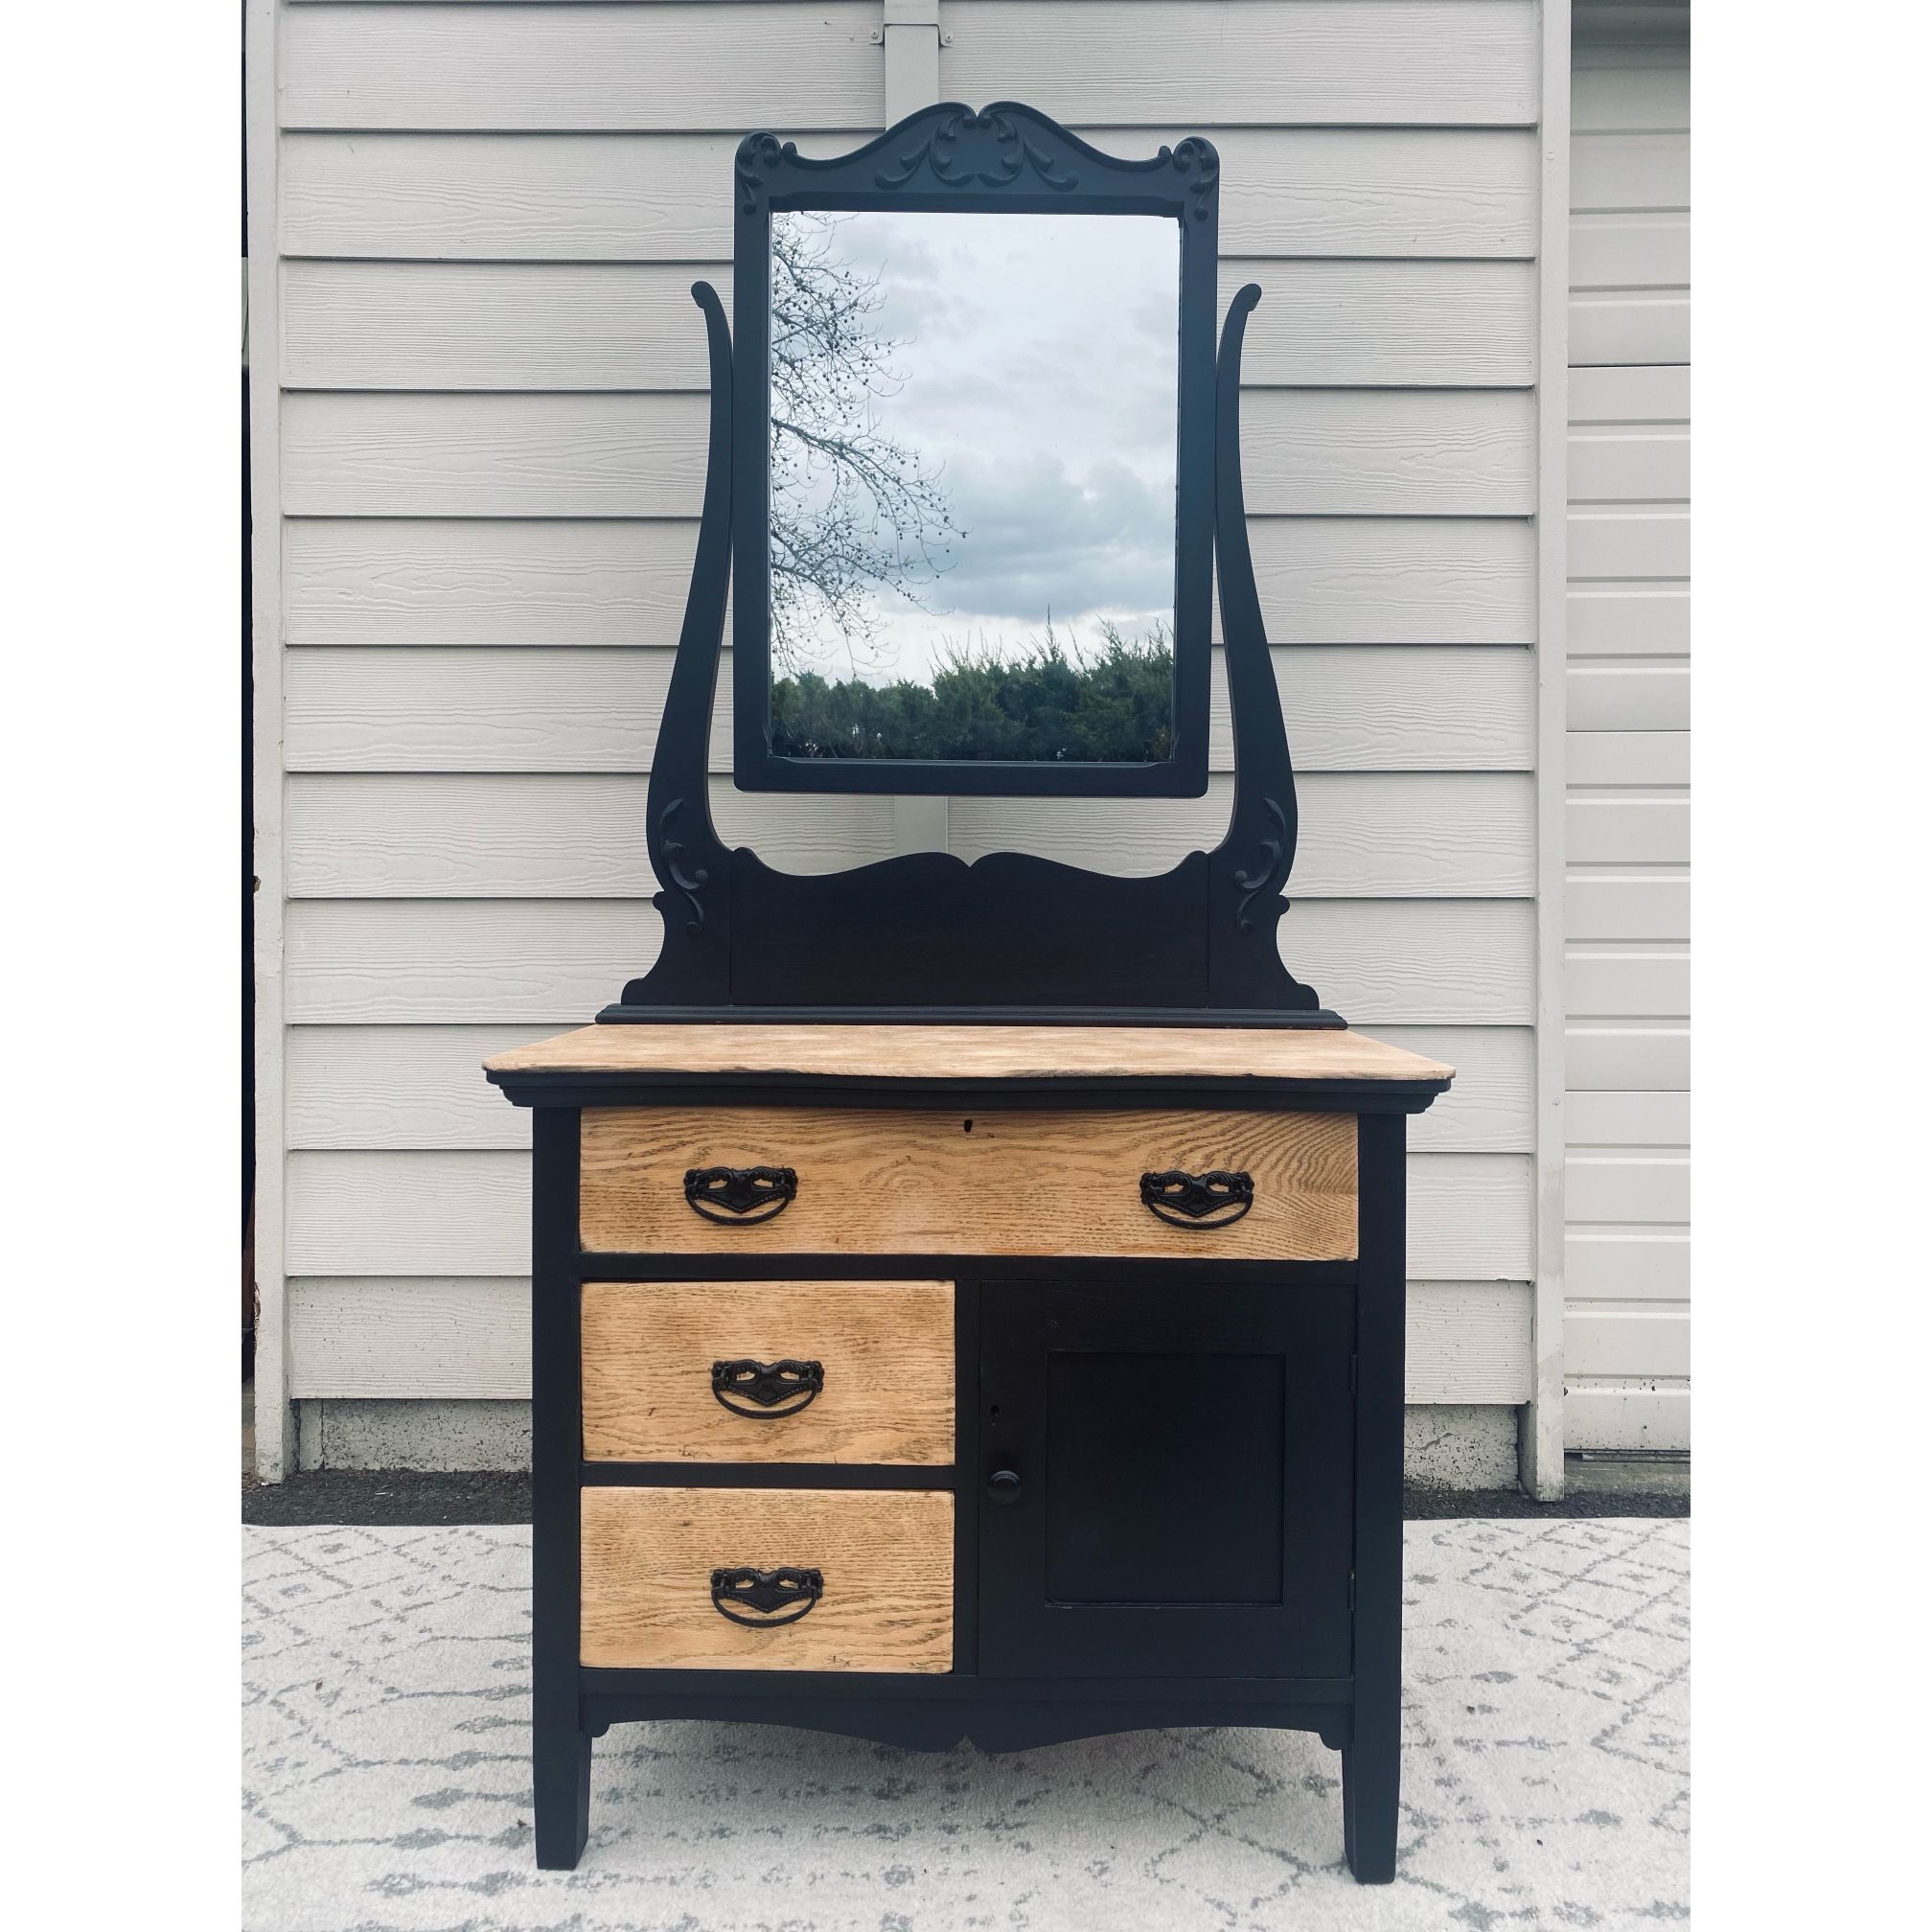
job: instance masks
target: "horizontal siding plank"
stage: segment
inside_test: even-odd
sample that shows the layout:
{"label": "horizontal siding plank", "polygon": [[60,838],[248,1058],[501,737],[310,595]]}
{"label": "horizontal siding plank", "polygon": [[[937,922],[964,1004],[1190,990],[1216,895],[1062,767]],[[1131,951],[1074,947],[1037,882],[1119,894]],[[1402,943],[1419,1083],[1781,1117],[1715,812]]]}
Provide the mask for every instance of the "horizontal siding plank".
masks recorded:
{"label": "horizontal siding plank", "polygon": [[581,517],[695,518],[702,508],[706,464],[707,398],[701,394],[604,395],[297,393],[284,397],[282,426],[284,511],[288,516],[373,517]]}
{"label": "horizontal siding plank", "polygon": [[1571,510],[1568,516],[1569,549],[1568,567],[1571,580],[1632,578],[1686,578],[1690,568],[1689,510],[1668,508]]}
{"label": "horizontal siding plank", "polygon": [[[288,1282],[290,1392],[295,1398],[526,1399],[530,1392],[530,1286],[527,1276],[307,1276]],[[1528,1283],[1415,1282],[1408,1285],[1407,1399],[1414,1403],[1517,1403],[1527,1399],[1530,1377],[1530,1293]]]}
{"label": "horizontal siding plank", "polygon": [[[671,645],[678,633],[697,526],[682,521],[384,519],[293,518],[285,533],[285,610],[290,644]],[[1529,644],[1535,635],[1535,536],[1528,518],[1258,518],[1251,519],[1251,540],[1264,618],[1276,642],[1310,644]]]}
{"label": "horizontal siding plank", "polygon": [[[382,133],[292,132],[284,139],[280,175],[280,238],[284,255],[380,259],[720,263],[730,259],[734,134],[601,134]],[[1079,129],[1105,152],[1147,156],[1190,133],[1210,133],[1222,156],[1220,244],[1227,255],[1529,258],[1535,253],[1537,154],[1534,132],[1513,129],[1192,127]],[[836,153],[851,147],[853,135],[795,135],[805,154]]]}
{"label": "horizontal siding plank", "polygon": [[[314,1276],[511,1276],[528,1264],[530,1161],[523,1152],[297,1152],[288,1162],[288,1265],[290,1275]],[[1417,1278],[1457,1281],[1527,1278],[1530,1251],[1531,1162],[1527,1155],[1414,1154],[1408,1162],[1410,1264]]]}
{"label": "horizontal siding plank", "polygon": [[[1661,585],[1653,586],[1619,587],[1610,586],[1572,586],[1566,596],[1567,649],[1572,656],[1660,656],[1689,653],[1691,641],[1690,604],[1687,586]],[[1618,728],[1582,725],[1574,716],[1570,724],[1580,728]]]}
{"label": "horizontal siding plank", "polygon": [[1600,1153],[1594,1150],[1586,1153],[1573,1151],[1565,1162],[1566,1211],[1579,1222],[1608,1225],[1684,1223],[1690,1219],[1690,1190],[1689,1160],[1681,1153]]}
{"label": "horizontal siding plank", "polygon": [[1573,289],[1688,288],[1690,280],[1690,238],[1688,213],[1664,214],[1586,214],[1574,217],[1570,228],[1570,283]]}
{"label": "horizontal siding plank", "polygon": [[1690,960],[1681,947],[1603,946],[1573,948],[1566,955],[1568,1010],[1573,1017],[1674,1018],[1689,1014]]}
{"label": "horizontal siding plank", "polygon": [[1681,941],[1690,938],[1690,878],[1688,872],[1657,874],[1570,873],[1565,886],[1566,933],[1571,941]]}
{"label": "horizontal siding plank", "polygon": [[1639,65],[1578,66],[1572,75],[1572,126],[1576,132],[1625,132],[1648,129],[1688,131],[1690,121],[1690,80],[1687,48],[1669,66]]}
{"label": "horizontal siding plank", "polygon": [[1575,661],[1574,656],[1566,675],[1568,722],[1573,728],[1590,731],[1683,731],[1690,724],[1690,682],[1688,663],[1681,661]]}
{"label": "horizontal siding plank", "polygon": [[[288,783],[286,843],[291,897],[648,898],[656,888],[643,840],[649,781],[637,776],[293,775]],[[1300,787],[1300,840],[1293,884],[1297,896],[1509,897],[1533,891],[1533,781],[1529,774],[1304,774]],[[958,798],[952,806],[950,850],[969,861],[997,850],[1028,850],[1070,863],[1138,875],[1166,870],[1191,851],[1218,843],[1231,808],[1233,778],[1220,776],[1199,801]],[[740,794],[723,777],[712,780],[711,812],[727,845],[748,844],[780,870],[830,871],[892,856],[896,844],[890,798]]]}
{"label": "horizontal siding plank", "polygon": [[1564,1440],[1569,1449],[1652,1453],[1688,1451],[1690,1446],[1690,1395],[1688,1384],[1647,1380],[1597,1380],[1566,1385],[1564,1403]]}
{"label": "horizontal siding plank", "polygon": [[1572,1023],[1565,1032],[1566,1077],[1571,1091],[1592,1090],[1614,1091],[1659,1089],[1687,1090],[1690,1083],[1689,1027],[1653,1024],[1583,1024]]}
{"label": "horizontal siding plank", "polygon": [[[702,276],[729,299],[729,264],[384,262],[285,261],[282,272],[282,380],[289,388],[401,390],[701,390],[707,382],[705,336],[689,287]],[[1250,280],[1261,285],[1264,299],[1248,330],[1242,371],[1249,385],[1526,385],[1533,381],[1534,263],[1249,259],[1220,264],[1221,302]]]}
{"label": "horizontal siding plank", "polygon": [[1022,100],[1067,123],[1163,124],[1175,119],[1256,123],[1528,125],[1537,120],[1537,15],[1519,0],[1392,0],[1368,9],[1346,0],[1305,0],[1288,7],[1256,7],[1234,0],[1198,0],[1184,8],[1128,0],[1107,8],[1058,0],[949,0],[938,80],[942,98],[967,101]]}
{"label": "horizontal siding plank", "polygon": [[1632,790],[1582,791],[1572,788],[1565,801],[1566,858],[1576,864],[1642,865],[1689,862],[1690,847],[1690,805],[1687,793],[1648,793]]}
{"label": "horizontal siding plank", "polygon": [[1572,787],[1630,786],[1688,786],[1690,774],[1690,733],[1684,731],[1572,731],[1566,734],[1566,779]]}
{"label": "horizontal siding plank", "polygon": [[[1534,887],[1533,780],[1527,774],[1390,775],[1313,773],[1298,785],[1300,826],[1292,886],[1295,897],[1503,897],[1530,895]],[[1163,870],[1195,849],[1208,849],[1223,836],[1232,802],[1232,777],[1214,779],[1207,797],[1179,806],[1167,801],[956,798],[950,807],[950,850],[969,862],[991,852],[1022,849],[1071,863],[1141,874]]]}
{"label": "horizontal siding plank", "polygon": [[1689,365],[1641,366],[1611,366],[1571,369],[1569,382],[1569,411],[1572,426],[1586,424],[1687,423],[1690,414],[1690,385]]}
{"label": "horizontal siding plank", "polygon": [[1643,290],[1578,294],[1571,298],[1568,310],[1569,356],[1576,364],[1688,363],[1691,355],[1689,292]]}
{"label": "horizontal siding plank", "polygon": [[[666,650],[350,649],[320,647],[290,653],[285,664],[285,760],[291,771],[637,771],[649,766],[674,657]],[[1298,770],[1528,770],[1534,764],[1533,661],[1526,651],[1482,647],[1281,647],[1272,654]],[[730,770],[731,670],[728,651],[721,667],[711,743],[711,770]],[[1231,733],[1223,677],[1216,671],[1209,734],[1210,765],[1218,770],[1231,770]]]}
{"label": "horizontal siding plank", "polygon": [[[287,922],[288,1014],[290,1024],[582,1024],[656,960],[662,928],[647,901],[523,901],[297,900],[289,903]],[[1283,958],[1334,1007],[1361,1025],[1525,1025],[1533,1018],[1534,908],[1527,901],[1312,901],[1298,902],[1279,927]]]}
{"label": "horizontal siding plank", "polygon": [[1689,1093],[1680,1092],[1572,1092],[1566,1106],[1565,1131],[1567,1143],[1574,1147],[1686,1147],[1690,1138],[1690,1103]]}
{"label": "horizontal siding plank", "polygon": [[[292,516],[693,518],[700,511],[704,481],[707,401],[701,394],[297,393],[285,398],[282,431],[285,513]],[[1534,402],[1530,392],[1263,390],[1253,393],[1243,416],[1247,502],[1254,514],[1528,516],[1534,511]]]}
{"label": "horizontal siding plank", "polygon": [[704,390],[709,382],[703,319],[689,291],[695,279],[710,280],[730,310],[729,264],[503,264],[293,261],[282,267],[282,379],[285,388],[392,390]]}
{"label": "horizontal siding plank", "polygon": [[1568,484],[1571,503],[1621,500],[1684,501],[1691,494],[1689,429],[1656,425],[1640,428],[1620,426],[1573,429],[1568,439]]}
{"label": "horizontal siding plank", "polygon": [[294,1398],[458,1399],[527,1400],[530,1395],[530,1284],[527,1276],[297,1277],[286,1284],[290,1396]]}
{"label": "horizontal siding plank", "polygon": [[285,929],[286,1013],[290,1024],[308,1022],[582,1024],[620,995],[624,981],[647,969],[658,954],[660,918],[648,902],[419,902],[293,901],[288,907]]}
{"label": "horizontal siding plank", "polygon": [[1241,366],[1246,385],[1530,385],[1534,380],[1536,269],[1531,262],[1476,262],[1230,260],[1223,256],[1218,288],[1224,311],[1238,288],[1252,280],[1262,288],[1262,300],[1248,326]]}
{"label": "horizontal siding plank", "polygon": [[1576,133],[1571,148],[1571,212],[1687,210],[1690,206],[1690,136],[1687,130],[1623,130]]}
{"label": "horizontal siding plank", "polygon": [[1690,1240],[1684,1228],[1598,1227],[1573,1223],[1565,1231],[1565,1277],[1567,1297],[1579,1300],[1682,1303],[1690,1298]]}
{"label": "horizontal siding plank", "polygon": [[1566,1308],[1564,1327],[1564,1358],[1566,1372],[1580,1378],[1627,1377],[1685,1379],[1690,1372],[1690,1327],[1689,1308],[1668,1304],[1639,1307],[1573,1304]]}
{"label": "horizontal siding plank", "polygon": [[1599,369],[1571,369],[1571,428],[1583,424],[1688,424],[1690,419],[1690,368],[1688,363],[1621,367],[1613,363]]}
{"label": "horizontal siding plank", "polygon": [[1534,643],[1535,633],[1534,529],[1529,519],[1333,518],[1251,518],[1251,543],[1265,624],[1275,641],[1316,643]]}
{"label": "horizontal siding plank", "polygon": [[288,1143],[291,1148],[371,1150],[412,1149],[527,1148],[530,1143],[530,1110],[511,1105],[482,1073],[483,1059],[553,1034],[554,1027],[539,1025],[293,1026],[287,1032],[286,1114]]}
{"label": "horizontal siding plank", "polygon": [[884,53],[869,43],[881,13],[868,0],[829,0],[808,7],[769,2],[724,6],[297,6],[278,18],[281,124],[294,128],[717,129],[740,133],[762,126],[872,130],[884,125]]}
{"label": "horizontal siding plank", "polygon": [[[530,1111],[510,1105],[480,1071],[483,1059],[555,1031],[547,1025],[452,1025],[297,1026],[288,1035],[287,1119],[291,1147],[365,1150],[522,1149],[530,1144]],[[1377,1037],[1457,1068],[1452,1090],[1410,1125],[1410,1144],[1414,1150],[1516,1154],[1533,1147],[1533,1057],[1530,1031],[1518,1027],[1379,1027]]]}
{"label": "horizontal siding plank", "polygon": [[1528,1282],[1416,1282],[1409,1283],[1407,1295],[1406,1399],[1411,1403],[1518,1405],[1530,1399],[1533,1379],[1530,1288]]}

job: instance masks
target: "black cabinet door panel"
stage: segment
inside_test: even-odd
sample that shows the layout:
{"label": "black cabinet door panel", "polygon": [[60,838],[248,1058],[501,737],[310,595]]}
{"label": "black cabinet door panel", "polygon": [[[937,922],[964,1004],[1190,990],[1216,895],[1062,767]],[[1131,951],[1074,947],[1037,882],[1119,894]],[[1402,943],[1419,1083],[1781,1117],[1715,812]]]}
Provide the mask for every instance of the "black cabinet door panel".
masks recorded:
{"label": "black cabinet door panel", "polygon": [[985,1462],[980,1529],[979,1668],[997,1675],[1345,1677],[1350,1673],[1348,1586],[1352,1512],[1352,1288],[1202,1285],[1182,1279],[1153,1287],[1004,1280],[982,1283],[979,1439]]}

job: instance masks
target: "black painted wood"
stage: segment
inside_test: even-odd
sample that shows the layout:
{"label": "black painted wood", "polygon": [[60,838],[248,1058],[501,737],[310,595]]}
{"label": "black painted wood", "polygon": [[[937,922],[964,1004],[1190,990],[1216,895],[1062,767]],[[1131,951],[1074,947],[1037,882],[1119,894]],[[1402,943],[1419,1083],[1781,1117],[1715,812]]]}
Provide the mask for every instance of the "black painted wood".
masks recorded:
{"label": "black painted wood", "polygon": [[577,1273],[580,1145],[580,1119],[575,1110],[543,1106],[534,1114],[532,1323],[533,1441],[533,1767],[536,1854],[540,1869],[573,1869],[582,1852],[587,1831],[590,1740],[579,1709],[579,1660],[581,1392],[580,1373],[581,1280]]}
{"label": "black painted wood", "polygon": [[1208,1276],[1183,1291],[1176,1278],[1130,1285],[1098,1263],[1080,1280],[997,1279],[982,1282],[980,1416],[983,1470],[1018,1476],[1009,1498],[981,1489],[981,1668],[1003,1677],[1139,1675],[1346,1678],[1350,1668],[1347,1576],[1352,1536],[1350,1358],[1354,1345],[1353,1291],[1344,1287],[1288,1293],[1281,1281],[1244,1286]]}
{"label": "black painted wood", "polygon": [[[1032,107],[1004,101],[979,110],[953,102],[922,109],[843,156],[811,157],[769,132],[748,135],[737,151],[734,244],[734,313],[737,336],[733,510],[736,540],[733,602],[735,768],[745,789],[972,795],[1199,796],[1207,790],[1212,557],[1214,320],[1217,294],[1219,159],[1210,143],[1195,136],[1139,160],[1104,153]],[[1179,250],[1174,722],[1175,757],[1163,763],[1117,764],[935,760],[799,759],[773,755],[770,742],[770,503],[769,477],[770,221],[773,211],[802,210],[1162,217],[1175,222]],[[1000,291],[1001,300],[1032,300],[1032,291]]]}
{"label": "black painted wood", "polygon": [[[1250,284],[1234,298],[1216,352],[1213,336],[1218,159],[1208,142],[1189,139],[1143,163],[1105,156],[1031,109],[1002,103],[979,116],[954,104],[923,111],[845,157],[811,161],[768,134],[749,137],[739,152],[735,355],[715,289],[693,286],[705,319],[711,374],[709,464],[696,564],[647,798],[647,831],[665,927],[659,959],[597,1018],[625,1024],[665,1013],[721,1019],[764,1013],[874,1021],[909,1010],[1073,1024],[1158,1019],[1338,1026],[1344,1024],[1282,965],[1276,934],[1297,837],[1294,778],[1247,540],[1239,464],[1239,381],[1245,324],[1261,292]],[[1092,200],[1093,211],[1174,213],[1183,238],[1176,711],[1181,753],[1172,766],[1081,767],[773,759],[766,743],[767,655],[769,219],[773,207],[1072,208]],[[786,875],[745,848],[726,853],[710,816],[704,773],[731,562],[735,554],[736,776],[741,786],[902,792],[1197,795],[1205,790],[1211,582],[1220,584],[1235,757],[1235,809],[1223,842],[1154,877],[1121,878],[1024,854],[909,854],[835,875]],[[954,124],[959,155],[1016,128],[1024,150],[1078,179],[1063,199],[1029,158],[1010,176],[933,160]]]}
{"label": "black painted wood", "polygon": [[1405,1189],[1405,1122],[1400,1116],[1363,1117],[1358,1124],[1359,1237],[1357,1305],[1358,1388],[1355,1414],[1355,1705],[1352,1739],[1343,1755],[1345,1847],[1352,1872],[1362,1883],[1389,1883],[1394,1876],[1399,1806],[1400,1738],[1403,1409],[1406,1340]]}

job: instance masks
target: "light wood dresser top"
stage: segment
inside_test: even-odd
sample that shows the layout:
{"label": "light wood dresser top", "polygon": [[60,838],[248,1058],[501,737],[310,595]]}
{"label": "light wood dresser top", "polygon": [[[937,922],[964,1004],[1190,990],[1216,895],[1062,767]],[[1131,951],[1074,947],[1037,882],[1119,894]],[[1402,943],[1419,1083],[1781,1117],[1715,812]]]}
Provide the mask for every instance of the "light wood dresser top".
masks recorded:
{"label": "light wood dresser top", "polygon": [[964,1081],[1115,1079],[1448,1083],[1453,1068],[1349,1030],[1271,1028],[732,1024],[593,1024],[495,1055],[483,1064],[492,1075],[631,1074],[653,1080],[680,1075],[790,1075],[810,1077]]}

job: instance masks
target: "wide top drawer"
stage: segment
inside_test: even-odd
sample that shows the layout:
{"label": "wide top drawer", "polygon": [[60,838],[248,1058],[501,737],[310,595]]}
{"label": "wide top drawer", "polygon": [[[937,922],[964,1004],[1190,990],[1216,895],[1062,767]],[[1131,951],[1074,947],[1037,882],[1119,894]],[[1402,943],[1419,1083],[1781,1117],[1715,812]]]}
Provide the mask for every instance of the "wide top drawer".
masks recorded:
{"label": "wide top drawer", "polygon": [[725,1107],[585,1109],[582,1117],[580,1239],[589,1252],[1043,1255],[1307,1260],[1349,1259],[1356,1254],[1356,1120],[1342,1114],[1180,1111],[997,1111],[977,1115],[906,1109]]}

